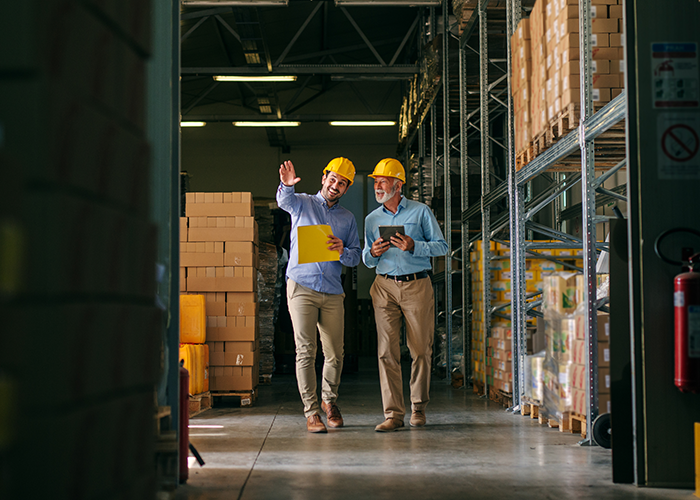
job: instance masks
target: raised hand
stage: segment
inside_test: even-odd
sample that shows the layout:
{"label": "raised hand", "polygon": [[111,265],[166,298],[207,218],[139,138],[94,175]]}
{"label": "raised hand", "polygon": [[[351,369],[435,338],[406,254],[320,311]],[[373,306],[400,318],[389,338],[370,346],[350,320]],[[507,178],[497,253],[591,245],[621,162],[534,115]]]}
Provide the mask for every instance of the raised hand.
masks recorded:
{"label": "raised hand", "polygon": [[295,169],[292,162],[286,159],[280,166],[279,172],[280,176],[280,181],[286,186],[292,186],[299,182],[301,179],[296,176]]}

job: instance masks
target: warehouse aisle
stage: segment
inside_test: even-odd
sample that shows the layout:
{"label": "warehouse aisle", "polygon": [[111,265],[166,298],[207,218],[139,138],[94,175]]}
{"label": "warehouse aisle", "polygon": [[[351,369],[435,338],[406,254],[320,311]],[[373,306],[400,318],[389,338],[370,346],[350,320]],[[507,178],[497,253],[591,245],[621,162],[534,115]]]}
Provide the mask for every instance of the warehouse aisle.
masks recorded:
{"label": "warehouse aisle", "polygon": [[206,461],[205,467],[192,466],[188,483],[178,488],[173,498],[178,500],[263,499],[335,500],[350,499],[513,499],[568,498],[600,500],[618,498],[661,499],[693,499],[690,490],[659,490],[611,484],[611,451],[595,447],[578,447],[578,436],[543,427],[530,418],[508,414],[499,406],[463,389],[454,389],[439,380],[433,380],[430,405],[427,410],[428,425],[423,428],[407,428],[388,434],[374,432],[374,426],[383,420],[375,359],[362,361],[360,373],[343,375],[339,404],[347,426],[324,434],[307,434],[294,376],[274,376],[272,385],[259,387],[259,399],[253,408],[240,408],[234,399],[199,415],[191,420],[191,440]]}

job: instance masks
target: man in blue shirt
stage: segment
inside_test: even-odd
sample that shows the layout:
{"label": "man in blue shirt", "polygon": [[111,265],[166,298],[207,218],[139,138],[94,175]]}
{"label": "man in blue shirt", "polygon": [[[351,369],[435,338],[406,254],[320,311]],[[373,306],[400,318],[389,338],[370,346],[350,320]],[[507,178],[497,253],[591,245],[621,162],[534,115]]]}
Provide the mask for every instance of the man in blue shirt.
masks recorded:
{"label": "man in blue shirt", "polygon": [[[324,170],[321,190],[314,195],[296,194],[294,186],[301,180],[296,174],[292,161],[286,161],[279,167],[280,183],[276,198],[279,207],[291,214],[290,256],[286,273],[288,306],[294,330],[296,350],[296,376],[309,432],[328,432],[320,417],[315,366],[317,347],[317,327],[319,332],[324,356],[321,409],[327,414],[328,427],[343,427],[343,419],[336,403],[344,356],[344,294],[341,282],[342,266],[353,267],[359,263],[361,250],[355,218],[351,212],[339,205],[338,201],[352,184],[355,176],[355,167],[347,158],[336,158],[329,163]],[[302,226],[325,224],[331,227],[333,233],[328,235],[327,248],[339,252],[339,261],[299,264],[298,240],[297,227]]]}
{"label": "man in blue shirt", "polygon": [[[440,228],[431,210],[424,204],[407,199],[401,195],[401,188],[405,180],[405,169],[398,160],[388,158],[379,162],[370,176],[374,178],[375,197],[382,205],[365,218],[365,243],[362,260],[370,268],[376,268],[377,276],[370,290],[377,325],[379,372],[385,421],[375,427],[377,432],[391,432],[404,426],[405,407],[404,403],[400,354],[400,331],[403,317],[406,323],[407,344],[412,358],[410,388],[412,415],[409,422],[413,426],[422,426],[426,424],[425,409],[428,404],[434,327],[434,300],[432,284],[428,274],[431,269],[430,257],[446,255],[448,248]],[[379,225],[403,226],[405,235],[397,233],[386,241],[380,237]]]}

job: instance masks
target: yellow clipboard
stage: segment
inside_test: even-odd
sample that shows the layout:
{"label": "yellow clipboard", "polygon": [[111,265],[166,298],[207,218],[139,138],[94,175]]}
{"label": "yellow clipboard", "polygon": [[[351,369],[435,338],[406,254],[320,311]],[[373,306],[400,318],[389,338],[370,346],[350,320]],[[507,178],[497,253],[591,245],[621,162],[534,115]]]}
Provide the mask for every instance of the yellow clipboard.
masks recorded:
{"label": "yellow clipboard", "polygon": [[332,228],[328,225],[311,225],[307,226],[298,226],[297,233],[298,263],[300,264],[331,261],[339,261],[340,253],[336,250],[328,250],[328,235],[332,235]]}

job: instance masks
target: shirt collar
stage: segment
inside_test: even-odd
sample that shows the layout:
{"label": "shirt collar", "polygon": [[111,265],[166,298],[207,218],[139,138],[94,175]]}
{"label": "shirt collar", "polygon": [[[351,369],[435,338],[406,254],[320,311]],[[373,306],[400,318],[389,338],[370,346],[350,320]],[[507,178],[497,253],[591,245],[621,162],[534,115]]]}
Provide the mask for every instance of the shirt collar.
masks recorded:
{"label": "shirt collar", "polygon": [[395,214],[393,213],[384,206],[384,204],[381,205],[383,211],[386,213],[393,215],[397,215],[401,210],[406,208],[407,204],[407,200],[405,196],[401,195],[401,199],[397,207],[397,210]]}
{"label": "shirt collar", "polygon": [[332,206],[329,207],[326,200],[321,193],[320,189],[314,197],[318,203],[330,210],[332,210],[339,206],[339,202],[337,202]]}

